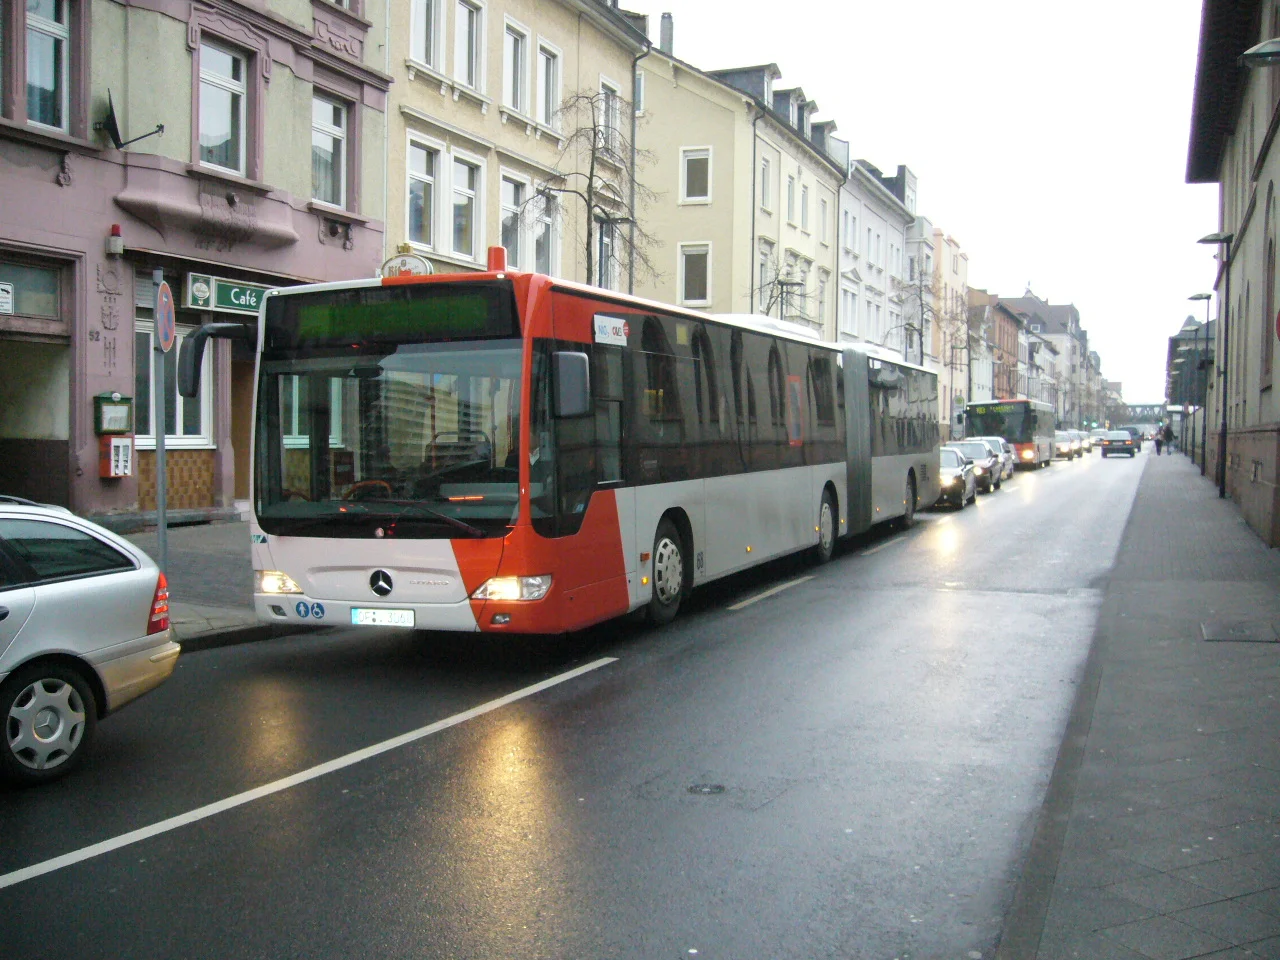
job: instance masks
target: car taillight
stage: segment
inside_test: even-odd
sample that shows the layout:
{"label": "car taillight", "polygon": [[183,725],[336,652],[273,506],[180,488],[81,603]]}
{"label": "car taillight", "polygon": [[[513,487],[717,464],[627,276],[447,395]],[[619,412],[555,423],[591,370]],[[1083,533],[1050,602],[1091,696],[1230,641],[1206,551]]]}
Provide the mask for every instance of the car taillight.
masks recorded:
{"label": "car taillight", "polygon": [[164,632],[169,629],[170,624],[169,611],[169,593],[166,576],[160,572],[155,590],[147,630],[148,635]]}

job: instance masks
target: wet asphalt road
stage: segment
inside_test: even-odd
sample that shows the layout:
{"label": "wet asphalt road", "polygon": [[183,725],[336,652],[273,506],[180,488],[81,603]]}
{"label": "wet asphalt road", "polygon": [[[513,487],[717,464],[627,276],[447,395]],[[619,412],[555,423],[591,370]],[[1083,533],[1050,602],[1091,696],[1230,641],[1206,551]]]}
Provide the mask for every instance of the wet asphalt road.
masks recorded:
{"label": "wet asphalt road", "polygon": [[[1043,796],[1144,459],[1100,461],[1096,456],[1017,477],[964,511],[930,513],[908,534],[885,530],[858,540],[822,569],[790,559],[703,589],[668,629],[613,623],[560,643],[339,630],[183,656],[171,682],[100,726],[92,754],[73,777],[37,791],[0,791],[0,887],[13,872],[238,795],[609,657],[615,660],[470,719],[275,792],[0,889],[0,957],[420,958],[991,958]],[[811,578],[735,610],[729,607],[804,576]]]}

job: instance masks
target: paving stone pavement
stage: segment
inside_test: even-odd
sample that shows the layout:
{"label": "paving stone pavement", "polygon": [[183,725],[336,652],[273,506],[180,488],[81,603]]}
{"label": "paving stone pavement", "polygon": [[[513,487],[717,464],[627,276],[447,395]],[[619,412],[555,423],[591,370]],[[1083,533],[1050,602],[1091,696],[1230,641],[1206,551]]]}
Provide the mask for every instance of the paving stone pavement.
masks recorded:
{"label": "paving stone pavement", "polygon": [[1266,548],[1186,457],[1148,457],[1099,620],[1094,645],[998,955],[1003,958],[1170,960],[1195,957],[1280,959],[1280,644],[1276,642],[1210,642],[1201,638],[1205,622],[1251,624],[1260,636],[1273,636],[1280,621],[1280,551]]}

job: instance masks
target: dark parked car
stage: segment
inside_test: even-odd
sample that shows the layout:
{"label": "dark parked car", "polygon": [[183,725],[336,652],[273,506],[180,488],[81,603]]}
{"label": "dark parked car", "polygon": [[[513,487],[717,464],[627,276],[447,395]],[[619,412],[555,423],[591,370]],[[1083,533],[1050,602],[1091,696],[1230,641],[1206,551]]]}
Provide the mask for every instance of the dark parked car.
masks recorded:
{"label": "dark parked car", "polygon": [[956,441],[945,445],[959,451],[962,456],[973,461],[973,471],[979,492],[988,493],[1000,487],[1003,473],[1003,460],[986,442],[976,439]]}
{"label": "dark parked car", "polygon": [[937,504],[948,503],[961,510],[967,503],[976,499],[976,485],[973,464],[957,450],[944,445],[939,451],[940,463],[939,473],[941,493]]}

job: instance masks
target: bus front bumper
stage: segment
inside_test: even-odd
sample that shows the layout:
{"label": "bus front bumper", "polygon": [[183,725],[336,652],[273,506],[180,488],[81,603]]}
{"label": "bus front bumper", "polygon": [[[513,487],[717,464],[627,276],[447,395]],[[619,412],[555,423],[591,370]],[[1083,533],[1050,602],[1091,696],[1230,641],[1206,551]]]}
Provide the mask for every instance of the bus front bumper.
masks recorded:
{"label": "bus front bumper", "polygon": [[465,632],[475,632],[479,629],[471,601],[467,599],[453,603],[390,603],[378,601],[354,603],[347,601],[314,599],[302,594],[259,594],[254,595],[255,612],[261,622],[279,625],[325,627],[378,627]]}

